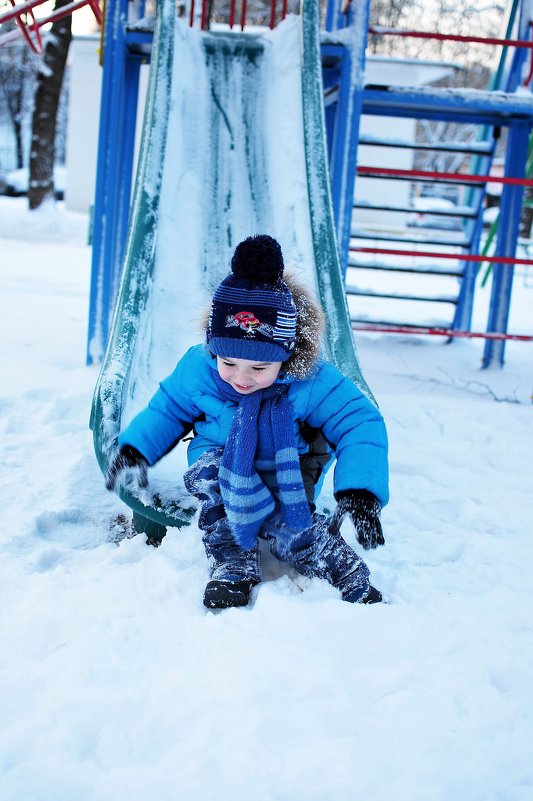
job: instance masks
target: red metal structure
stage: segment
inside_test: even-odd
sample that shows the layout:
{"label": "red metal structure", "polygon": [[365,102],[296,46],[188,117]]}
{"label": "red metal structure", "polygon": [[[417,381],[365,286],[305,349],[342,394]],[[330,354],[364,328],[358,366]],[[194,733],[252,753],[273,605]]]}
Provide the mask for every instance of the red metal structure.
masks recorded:
{"label": "red metal structure", "polygon": [[[271,0],[270,5],[269,27],[273,29],[279,21],[285,19],[287,12],[288,0]],[[201,0],[200,27],[203,30],[207,29],[209,0]],[[236,25],[237,12],[237,0],[230,0],[228,23],[231,30]],[[240,4],[239,25],[242,31],[246,24],[247,0],[241,0]],[[189,25],[193,27],[195,20],[196,5],[195,0],[191,0],[189,16]]]}
{"label": "red metal structure", "polygon": [[28,45],[33,52],[40,55],[44,51],[40,29],[44,26],[71,14],[86,5],[90,6],[99,25],[102,21],[102,14],[97,0],[74,0],[61,8],[53,11],[44,18],[36,18],[34,14],[34,8],[43,4],[47,0],[26,0],[26,2],[17,4],[14,0],[9,0],[13,9],[0,14],[0,25],[13,19],[16,23],[18,30],[11,31],[0,36],[0,45],[14,40],[22,35]]}
{"label": "red metal structure", "polygon": [[398,325],[392,326],[383,325],[375,323],[362,324],[358,323],[352,323],[352,329],[357,330],[379,333],[390,333],[406,335],[441,336],[447,338],[479,338],[487,340],[502,341],[514,341],[533,342],[533,336],[501,333],[480,332],[453,330],[448,328]]}

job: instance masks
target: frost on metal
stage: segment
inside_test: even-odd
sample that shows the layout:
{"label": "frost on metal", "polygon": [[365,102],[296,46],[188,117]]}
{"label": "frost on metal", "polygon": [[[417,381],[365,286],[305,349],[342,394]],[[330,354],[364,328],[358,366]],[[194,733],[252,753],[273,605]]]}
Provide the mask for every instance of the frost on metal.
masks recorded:
{"label": "frost on metal", "polygon": [[307,1],[303,4],[302,25],[302,92],[304,123],[303,137],[305,144],[309,200],[315,255],[315,264],[320,300],[326,312],[327,326],[326,340],[331,358],[338,368],[352,380],[371,401],[375,400],[361,373],[350,323],[346,297],[342,279],[337,241],[334,222],[327,155],[318,23],[318,8],[312,3]]}
{"label": "frost on metal", "polygon": [[[164,31],[169,41],[157,39],[157,73],[152,75],[124,271],[107,358],[97,391],[96,438],[103,468],[115,452],[119,432],[146,403],[190,346],[203,340],[202,315],[214,288],[228,272],[235,244],[251,234],[268,233],[280,240],[288,270],[301,283],[317,291],[328,318],[328,335],[337,365],[362,387],[347,315],[346,300],[342,286],[331,211],[324,134],[319,51],[301,63],[299,19],[287,18],[274,32],[251,34],[203,33],[174,18]],[[179,479],[185,468],[184,449],[181,444],[150,470],[150,487],[140,492],[134,479],[118,491],[124,501],[159,521],[181,514],[177,497],[186,498]],[[316,345],[320,338],[315,319],[304,298],[300,316],[302,339]],[[302,102],[304,73],[311,65],[316,84],[310,113]],[[303,351],[291,374],[305,378],[317,354],[310,349]],[[316,125],[316,131],[303,148],[304,131]]]}

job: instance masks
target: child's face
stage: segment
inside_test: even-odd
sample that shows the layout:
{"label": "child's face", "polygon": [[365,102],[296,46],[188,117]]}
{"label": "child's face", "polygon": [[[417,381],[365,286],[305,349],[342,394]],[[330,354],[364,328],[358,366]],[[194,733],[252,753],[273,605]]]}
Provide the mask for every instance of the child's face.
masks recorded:
{"label": "child's face", "polygon": [[282,363],[281,361],[273,362],[261,362],[238,358],[228,358],[217,356],[217,368],[221,378],[232,386],[238,392],[242,394],[250,394],[258,390],[264,389],[272,385],[278,376]]}

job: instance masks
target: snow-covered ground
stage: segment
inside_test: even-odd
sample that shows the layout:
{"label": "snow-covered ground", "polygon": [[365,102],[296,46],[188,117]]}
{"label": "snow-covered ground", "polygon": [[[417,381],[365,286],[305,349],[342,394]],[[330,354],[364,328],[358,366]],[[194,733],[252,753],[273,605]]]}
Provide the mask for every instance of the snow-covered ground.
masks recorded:
{"label": "snow-covered ground", "polygon": [[[251,607],[212,614],[201,606],[207,570],[197,526],[169,534],[158,551],[145,546],[142,536],[121,540],[120,516],[129,513],[105,488],[93,454],[88,418],[97,367],[84,367],[90,266],[86,218],[57,209],[29,214],[22,199],[0,199],[1,472],[0,575],[0,798],[4,801],[226,801],[530,801],[533,797],[533,606],[532,559],[532,344],[509,343],[504,370],[480,371],[482,341],[461,341],[448,346],[431,339],[358,336],[358,349],[364,372],[387,420],[391,447],[391,502],[383,514],[387,546],[368,555],[374,584],[383,590],[389,603],[369,607],[344,604],[334,589],[317,580],[296,584],[283,574],[258,586]],[[533,280],[522,275],[516,281],[512,315],[516,330],[532,333]],[[476,329],[483,328],[489,287],[481,293]]]}

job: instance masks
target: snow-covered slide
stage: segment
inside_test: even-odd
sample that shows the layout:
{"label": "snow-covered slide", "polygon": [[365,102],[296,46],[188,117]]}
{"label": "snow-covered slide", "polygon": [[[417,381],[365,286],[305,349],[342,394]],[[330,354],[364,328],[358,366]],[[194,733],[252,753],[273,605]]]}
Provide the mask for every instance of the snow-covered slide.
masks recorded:
{"label": "snow-covered slide", "polygon": [[[215,286],[228,274],[231,255],[237,243],[250,234],[268,233],[280,240],[287,268],[315,289],[326,311],[328,356],[370,396],[357,361],[343,288],[333,222],[326,151],[320,59],[318,3],[304,2],[301,17],[288,17],[276,30],[260,33],[200,32],[175,19],[174,0],[159,2],[142,143],[122,279],[108,348],[95,393],[91,418],[97,457],[103,472],[116,451],[119,430],[145,404],[188,347],[202,339],[202,315]],[[193,509],[179,481],[185,465],[184,451],[178,447],[151,472],[148,490],[121,486],[118,494],[137,513],[162,525],[180,526],[189,520]]]}

